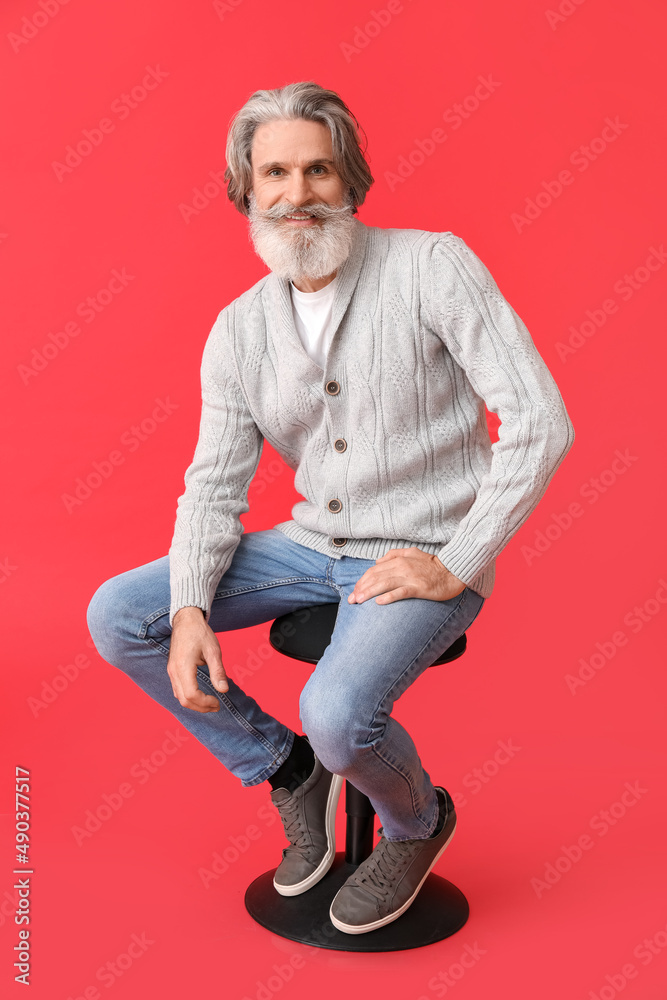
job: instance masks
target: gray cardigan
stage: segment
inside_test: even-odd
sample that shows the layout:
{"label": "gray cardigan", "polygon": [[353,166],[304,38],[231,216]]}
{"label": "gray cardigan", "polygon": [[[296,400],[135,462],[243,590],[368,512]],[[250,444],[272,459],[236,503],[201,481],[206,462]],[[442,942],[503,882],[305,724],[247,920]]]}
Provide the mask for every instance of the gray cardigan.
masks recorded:
{"label": "gray cardigan", "polygon": [[[201,363],[202,405],[199,439],[178,505],[170,550],[171,620],[181,606],[200,606],[208,619],[215,588],[231,561],[243,530],[238,516],[248,510],[247,493],[266,439],[295,473],[295,488],[305,498],[292,508],[293,519],[273,526],[294,540],[334,558],[348,556],[377,559],[391,548],[414,546],[436,555],[453,574],[485,598],[493,592],[496,557],[535,508],[574,440],[574,430],[557,386],[522,320],[502,295],[487,268],[462,239],[451,233],[371,227],[356,219],[352,252],[339,271],[332,321],[335,331],[324,372],[307,354],[294,327],[289,282],[270,273],[220,311],[206,342]],[[499,440],[491,445],[483,404],[500,417]]]}

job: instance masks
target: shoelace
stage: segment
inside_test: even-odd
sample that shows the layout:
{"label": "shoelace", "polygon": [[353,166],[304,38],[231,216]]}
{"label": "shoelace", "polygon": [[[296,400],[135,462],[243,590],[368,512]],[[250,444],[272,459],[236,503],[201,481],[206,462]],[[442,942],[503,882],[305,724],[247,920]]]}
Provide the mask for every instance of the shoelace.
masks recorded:
{"label": "shoelace", "polygon": [[[290,847],[295,850],[300,851],[310,846],[309,839],[306,832],[301,825],[301,818],[297,809],[298,801],[294,796],[292,798],[278,805],[279,814],[283,823],[285,834],[290,843]],[[290,851],[289,847],[283,850]]]}
{"label": "shoelace", "polygon": [[396,883],[396,878],[402,871],[413,854],[414,846],[411,842],[397,842],[387,841],[383,837],[374,854],[350,877],[350,881],[381,900],[386,896],[388,892]]}

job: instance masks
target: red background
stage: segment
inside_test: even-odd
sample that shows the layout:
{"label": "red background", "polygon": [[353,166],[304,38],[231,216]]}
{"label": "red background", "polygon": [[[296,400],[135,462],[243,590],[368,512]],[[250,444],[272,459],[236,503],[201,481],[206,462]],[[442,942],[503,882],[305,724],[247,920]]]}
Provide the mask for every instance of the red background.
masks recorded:
{"label": "red background", "polygon": [[[38,0],[5,0],[1,12],[4,192],[0,244],[6,286],[3,382],[5,465],[1,590],[4,607],[0,883],[0,980],[11,996],[22,994],[13,979],[14,766],[31,768],[33,797],[32,998],[66,1000],[94,985],[115,997],[253,997],[294,955],[297,970],[278,992],[292,999],[350,993],[413,999],[445,995],[433,978],[452,967],[468,944],[484,953],[455,985],[457,999],[614,996],[659,1000],[667,977],[664,871],[664,630],[667,570],[663,541],[664,273],[640,268],[667,236],[664,202],[664,7],[657,0],[564,2],[550,25],[548,0],[375,3],[234,3],[73,2],[42,18]],[[430,671],[402,697],[395,714],[413,732],[427,770],[460,798],[458,835],[435,869],[462,887],[472,905],[469,923],[450,940],[409,953],[358,955],[306,949],[256,926],[242,906],[246,883],[280,859],[283,831],[262,818],[268,786],[246,789],[191,737],[144,782],[130,777],[135,794],[78,847],[72,831],[174,732],[186,731],[89,647],[86,605],[104,579],[167,553],[184,473],[197,443],[200,353],[218,311],[266,272],[247,241],[247,224],[221,193],[186,223],[181,210],[223,166],[228,120],[254,90],[311,78],[342,93],[367,132],[375,183],[359,216],[369,225],[453,231],[479,255],[527,326],[561,390],[578,437],[539,507],[499,558],[496,589],[471,632],[468,654],[449,667]],[[223,656],[231,673],[256,653],[258,667],[243,685],[269,710],[300,731],[296,704],[309,667],[262,653],[268,625],[224,637]],[[295,497],[291,475],[266,445],[245,529],[263,529],[289,517]],[[123,268],[134,278],[89,324],[75,310]],[[114,123],[101,142],[59,179],[53,166],[105,117]],[[96,972],[144,932],[152,943],[120,978],[97,980]],[[386,178],[438,126],[448,137],[400,184]],[[64,498],[115,450],[123,458],[85,500],[67,508]],[[442,114],[473,94],[481,76],[494,79],[497,88],[456,127]],[[168,75],[122,118],[114,102],[143,80],[149,66]],[[201,874],[223,850],[231,858],[251,823],[262,835],[206,887]],[[535,881],[586,834],[592,846],[547,888]],[[563,361],[557,347],[611,299],[615,307]],[[173,413],[137,442],[130,428],[149,419],[158,399],[171,401]],[[642,789],[634,805],[616,806],[613,825],[602,835],[600,813],[620,801],[627,782]],[[601,135],[607,118],[625,125],[609,143],[594,143],[586,170],[577,150]],[[532,221],[518,227],[511,218],[547,187]],[[490,763],[500,740],[522,748],[500,768]],[[598,652],[589,680],[570,691],[567,680]],[[49,702],[52,683],[72,663],[81,669]],[[42,353],[77,318],[81,332]],[[623,471],[610,471],[617,451],[629,456]],[[566,168],[574,179],[559,192],[555,179]],[[476,767],[486,776],[478,789],[470,775]]]}

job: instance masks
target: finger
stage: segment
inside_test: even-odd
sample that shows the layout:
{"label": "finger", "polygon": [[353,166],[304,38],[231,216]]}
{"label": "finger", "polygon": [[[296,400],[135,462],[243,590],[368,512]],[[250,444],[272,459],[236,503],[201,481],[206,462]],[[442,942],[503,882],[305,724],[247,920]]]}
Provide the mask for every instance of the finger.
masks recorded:
{"label": "finger", "polygon": [[390,591],[380,594],[376,599],[376,604],[388,604],[400,600],[408,598],[410,595],[410,589],[406,586],[402,586]]}
{"label": "finger", "polygon": [[368,583],[373,581],[374,575],[374,568],[373,567],[365,571],[355,584],[353,589],[348,598],[348,603],[360,603],[360,594],[366,590]]}
{"label": "finger", "polygon": [[168,674],[170,678],[173,693],[175,698],[182,704],[184,700],[184,696],[181,684],[178,675],[172,665],[168,663]]}
{"label": "finger", "polygon": [[186,701],[185,707],[192,710],[202,713],[216,712],[220,710],[220,703],[216,697],[212,695],[208,695],[198,689],[194,695]]}
{"label": "finger", "polygon": [[373,567],[364,573],[356,583],[351,595],[352,600],[351,603],[361,604],[370,598],[381,593],[386,589],[385,582],[387,579],[387,572],[386,567],[379,568]]}
{"label": "finger", "polygon": [[185,702],[184,707],[204,712],[209,711],[218,711],[220,707],[218,700],[215,696],[205,694],[198,688],[196,669],[193,673],[188,670],[187,674],[180,677],[183,694]]}
{"label": "finger", "polygon": [[362,603],[372,598],[389,592],[404,585],[405,576],[394,573],[389,574],[386,570],[382,573],[377,572],[373,574],[363,588],[355,591],[356,603]]}
{"label": "finger", "polygon": [[221,693],[226,693],[229,689],[228,679],[221,658],[219,646],[217,651],[214,648],[207,659],[207,664],[209,668],[209,674],[213,687]]}

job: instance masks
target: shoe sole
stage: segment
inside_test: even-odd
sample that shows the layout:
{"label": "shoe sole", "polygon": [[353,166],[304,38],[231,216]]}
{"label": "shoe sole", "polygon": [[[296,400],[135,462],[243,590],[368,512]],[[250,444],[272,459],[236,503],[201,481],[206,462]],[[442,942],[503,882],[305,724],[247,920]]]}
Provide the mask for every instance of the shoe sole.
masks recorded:
{"label": "shoe sole", "polygon": [[292,885],[279,884],[274,879],[273,884],[278,893],[285,896],[292,896],[300,894],[306,891],[323,878],[332,865],[336,855],[335,842],[335,821],[338,802],[344,781],[343,777],[334,774],[332,780],[327,801],[325,820],[328,848],[318,867],[306,879]]}
{"label": "shoe sole", "polygon": [[424,882],[450,842],[456,830],[456,820],[449,836],[436,855],[411,896],[398,910],[376,921],[361,925],[351,925],[338,920],[331,911],[335,902],[335,897],[332,902],[329,916],[332,923],[337,929],[345,933],[358,934],[369,932],[384,926],[400,917],[414,901]]}

